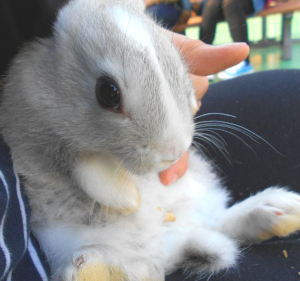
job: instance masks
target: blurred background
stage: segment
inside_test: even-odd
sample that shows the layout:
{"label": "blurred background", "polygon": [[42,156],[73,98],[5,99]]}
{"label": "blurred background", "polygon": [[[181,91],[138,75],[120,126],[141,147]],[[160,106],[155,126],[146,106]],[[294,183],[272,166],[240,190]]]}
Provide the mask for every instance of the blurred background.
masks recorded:
{"label": "blurred background", "polygon": [[[167,28],[180,33],[184,33],[189,37],[193,39],[202,39],[204,42],[215,45],[230,43],[234,41],[242,41],[248,43],[251,47],[251,52],[249,58],[238,66],[223,73],[209,77],[211,82],[231,79],[243,75],[254,72],[277,69],[300,69],[300,0],[145,0],[149,12],[161,22]],[[205,29],[207,34],[203,34]],[[212,28],[216,23],[216,27]]]}
{"label": "blurred background", "polygon": [[[262,44],[263,38],[263,17],[251,17],[247,19],[249,39],[251,48],[250,60],[256,71],[260,71],[264,70],[286,68],[300,69],[300,11],[295,11],[291,21],[291,38],[292,42],[291,59],[282,59],[282,55],[283,51],[281,43],[283,22],[283,18],[282,14],[278,14],[270,15],[265,18],[266,24],[266,35],[268,42],[264,45]],[[216,36],[213,44],[217,45],[227,43],[233,42],[229,30],[228,22],[220,22],[217,26]],[[194,39],[199,39],[199,27],[191,27],[186,29],[186,35]]]}

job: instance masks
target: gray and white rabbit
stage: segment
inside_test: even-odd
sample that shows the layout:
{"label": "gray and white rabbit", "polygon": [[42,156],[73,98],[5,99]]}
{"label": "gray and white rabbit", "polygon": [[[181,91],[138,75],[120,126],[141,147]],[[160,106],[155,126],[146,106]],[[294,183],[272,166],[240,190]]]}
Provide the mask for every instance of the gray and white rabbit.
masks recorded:
{"label": "gray and white rabbit", "polygon": [[239,246],[257,242],[275,236],[286,236],[300,229],[300,195],[277,187],[270,188],[228,208],[229,196],[208,162],[190,149],[189,167],[184,177],[167,187],[162,185],[158,178],[158,172],[164,170],[177,160],[190,147],[194,132],[193,113],[198,109],[187,68],[168,35],[151,19],[145,14],[143,0],[73,0],[58,13],[53,37],[36,41],[25,46],[12,64],[1,99],[0,122],[3,135],[11,148],[16,171],[25,178],[25,187],[32,209],[31,226],[50,262],[53,280],[144,281],[157,281],[180,267],[197,274],[212,274],[235,265],[240,253]]}

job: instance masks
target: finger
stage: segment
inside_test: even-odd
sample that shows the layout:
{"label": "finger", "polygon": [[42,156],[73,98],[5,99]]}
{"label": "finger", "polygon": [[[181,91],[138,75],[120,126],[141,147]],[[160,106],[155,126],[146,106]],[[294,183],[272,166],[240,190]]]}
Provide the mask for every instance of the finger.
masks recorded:
{"label": "finger", "polygon": [[190,72],[196,75],[200,75],[205,76],[211,74],[213,74],[232,66],[246,59],[249,53],[249,46],[245,43],[237,43],[215,46],[210,45],[206,44],[199,40],[194,40],[180,34],[176,34],[169,31],[167,31],[174,45],[178,48],[188,64],[190,68]]}
{"label": "finger", "polygon": [[164,171],[159,173],[159,178],[162,184],[165,185],[169,185],[174,182],[178,179],[182,177],[185,173],[188,167],[188,152],[186,152],[177,162]]}
{"label": "finger", "polygon": [[205,47],[198,47],[192,50],[187,54],[185,59],[188,64],[190,69],[193,74],[200,75],[207,75],[214,74],[235,65],[244,60],[245,60],[248,55],[250,50],[248,45],[244,43],[233,43],[235,44],[223,45],[217,46],[205,45]]}
{"label": "finger", "polygon": [[196,98],[198,102],[198,107],[200,107],[201,103],[200,101],[206,92],[208,88],[209,84],[208,80],[206,76],[198,76],[191,74],[190,73],[191,80],[192,78],[193,87],[195,91]]}

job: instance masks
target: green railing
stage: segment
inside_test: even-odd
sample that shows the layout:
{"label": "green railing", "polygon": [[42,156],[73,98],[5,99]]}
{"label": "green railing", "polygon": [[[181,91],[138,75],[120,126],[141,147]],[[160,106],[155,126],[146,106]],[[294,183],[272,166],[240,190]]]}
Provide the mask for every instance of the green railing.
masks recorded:
{"label": "green railing", "polygon": [[[275,39],[276,41],[280,41],[282,32],[282,14],[271,15],[266,17],[267,24],[267,28],[266,32],[267,38],[271,39]],[[249,37],[250,42],[257,42],[262,40],[262,17],[254,17],[247,20],[248,25]],[[218,24],[215,39],[214,44],[221,44],[228,43],[232,42],[228,25],[225,21]],[[294,12],[292,23],[292,30],[291,32],[293,40],[300,40],[300,12]],[[187,29],[187,35],[194,39],[198,38],[199,32],[199,27],[192,27]]]}

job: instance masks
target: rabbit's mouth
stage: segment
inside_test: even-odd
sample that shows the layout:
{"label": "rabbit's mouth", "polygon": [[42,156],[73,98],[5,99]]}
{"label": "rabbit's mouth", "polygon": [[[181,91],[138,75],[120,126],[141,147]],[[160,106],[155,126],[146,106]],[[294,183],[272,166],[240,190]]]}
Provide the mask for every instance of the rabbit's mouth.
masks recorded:
{"label": "rabbit's mouth", "polygon": [[121,161],[119,160],[120,165],[130,173],[132,174],[139,175],[143,175],[156,172],[161,172],[168,169],[168,168],[174,164],[180,159],[181,155],[177,157],[171,158],[165,158],[165,159],[159,156],[159,157],[152,155],[147,155],[147,156],[140,154],[139,157],[134,158],[136,159],[131,159],[127,161]]}
{"label": "rabbit's mouth", "polygon": [[174,164],[180,159],[180,157],[172,160],[162,160],[159,164],[160,167],[159,168],[160,171],[163,171],[167,169]]}

